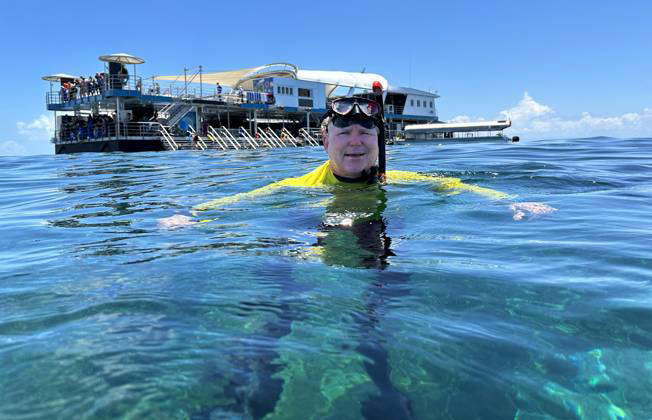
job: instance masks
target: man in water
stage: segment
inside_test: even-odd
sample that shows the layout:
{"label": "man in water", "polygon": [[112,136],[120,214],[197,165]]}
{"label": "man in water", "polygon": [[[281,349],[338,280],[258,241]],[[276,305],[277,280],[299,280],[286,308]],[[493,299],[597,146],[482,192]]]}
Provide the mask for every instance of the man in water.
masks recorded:
{"label": "man in water", "polygon": [[[345,97],[333,101],[321,124],[321,131],[324,148],[330,159],[311,172],[300,177],[284,179],[246,193],[241,193],[207,202],[193,207],[193,214],[233,203],[245,199],[251,199],[260,195],[269,194],[282,187],[318,188],[328,186],[341,186],[353,188],[361,188],[378,183],[379,134],[382,127],[381,111],[378,103],[369,99],[354,97]],[[476,193],[491,199],[508,199],[509,195],[493,190],[464,183],[458,178],[424,175],[407,171],[389,170],[386,174],[386,183],[426,182],[433,183],[441,190],[457,193],[467,191]],[[514,213],[514,220],[520,220],[527,214],[542,214],[556,210],[544,204],[534,203],[513,203],[510,207]],[[172,228],[197,223],[192,218],[184,215],[177,215],[160,220],[160,227]]]}
{"label": "man in water", "polygon": [[[392,377],[392,354],[386,344],[387,338],[380,327],[387,306],[409,294],[409,273],[389,270],[388,257],[392,256],[391,240],[385,231],[385,221],[382,215],[387,201],[384,190],[377,186],[383,183],[378,164],[380,154],[379,137],[383,126],[378,102],[356,97],[334,100],[321,125],[323,144],[329,159],[311,172],[300,177],[284,179],[255,190],[217,199],[194,207],[194,214],[271,193],[280,188],[292,187],[309,188],[330,188],[333,197],[326,206],[325,215],[319,227],[317,243],[310,251],[319,254],[324,264],[374,270],[372,281],[360,291],[361,310],[353,311],[352,327],[357,344],[349,357],[341,357],[323,364],[320,357],[301,356],[297,363],[290,352],[280,364],[282,347],[268,346],[255,357],[239,363],[258,377],[256,385],[226,387],[225,395],[230,395],[232,389],[244,389],[236,400],[241,402],[221,408],[233,413],[253,413],[255,417],[262,417],[276,410],[282,411],[298,392],[304,395],[307,391],[300,385],[316,379],[301,376],[302,371],[329,378],[329,370],[345,369],[354,373],[340,388],[357,398],[363,418],[381,418],[406,419],[414,418],[412,403],[403,389]],[[282,261],[275,270],[283,294],[269,302],[280,307],[278,316],[262,327],[258,333],[273,342],[295,333],[301,336],[303,328],[311,328],[294,321],[301,320],[300,307],[290,297],[301,295],[303,284],[298,284],[291,273],[292,267],[283,269]],[[455,178],[422,175],[414,172],[392,170],[386,172],[385,183],[426,182],[436,184],[440,190],[455,192],[470,191],[492,199],[508,199],[506,194],[489,189],[466,184]],[[168,227],[182,226],[198,222],[187,216],[178,215],[163,220],[162,225]],[[355,354],[364,357],[361,364]],[[264,407],[255,403],[265,401]],[[324,397],[315,395],[316,401]]]}

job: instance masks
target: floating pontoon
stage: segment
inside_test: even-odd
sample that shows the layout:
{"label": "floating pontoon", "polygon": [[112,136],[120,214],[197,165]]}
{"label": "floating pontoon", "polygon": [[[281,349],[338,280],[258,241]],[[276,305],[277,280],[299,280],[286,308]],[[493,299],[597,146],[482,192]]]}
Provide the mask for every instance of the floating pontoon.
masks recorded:
{"label": "floating pontoon", "polygon": [[405,141],[409,142],[426,141],[452,141],[469,142],[495,140],[500,141],[510,141],[511,139],[503,134],[502,130],[508,128],[512,125],[510,120],[496,120],[492,121],[486,121],[455,123],[442,123],[420,124],[407,125],[404,129],[405,137]]}
{"label": "floating pontoon", "polygon": [[[183,74],[143,78],[136,75],[136,66],[145,62],[142,58],[123,53],[100,56],[104,69],[85,79],[62,73],[43,77],[50,83],[50,91],[46,93],[47,109],[55,112],[56,127],[53,139],[56,153],[119,151],[147,151],[193,149],[229,149],[279,147],[316,146],[320,142],[319,123],[330,101],[344,88],[343,94],[368,95],[374,82],[378,81],[384,86],[385,114],[389,129],[388,140],[400,137],[403,130],[415,139],[424,138],[446,137],[451,133],[475,133],[479,127],[439,124],[436,104],[437,94],[410,88],[392,86],[382,75],[372,73],[317,70],[303,70],[290,63],[278,63],[221,72],[205,72],[202,66],[184,70]],[[57,90],[52,90],[52,83],[60,84]]]}

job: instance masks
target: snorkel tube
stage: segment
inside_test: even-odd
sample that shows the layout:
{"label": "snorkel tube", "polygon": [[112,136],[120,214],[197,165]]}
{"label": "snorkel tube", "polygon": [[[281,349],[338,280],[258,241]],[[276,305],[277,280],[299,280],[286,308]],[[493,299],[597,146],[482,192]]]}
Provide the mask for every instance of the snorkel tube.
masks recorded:
{"label": "snorkel tube", "polygon": [[383,90],[382,84],[378,81],[374,81],[372,85],[372,90],[374,94],[374,100],[379,103],[380,108],[379,119],[378,124],[379,122],[378,145],[379,152],[378,161],[379,165],[378,170],[378,180],[381,184],[385,182],[386,174],[386,153],[385,128],[384,105],[382,90]]}

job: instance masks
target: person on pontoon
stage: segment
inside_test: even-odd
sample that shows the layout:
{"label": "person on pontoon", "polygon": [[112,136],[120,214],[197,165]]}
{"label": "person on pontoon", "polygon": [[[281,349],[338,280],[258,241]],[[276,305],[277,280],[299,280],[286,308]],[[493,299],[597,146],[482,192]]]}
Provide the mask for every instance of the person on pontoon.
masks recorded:
{"label": "person on pontoon", "polygon": [[[459,178],[426,175],[408,171],[390,170],[386,172],[384,179],[379,180],[378,173],[379,143],[379,133],[384,127],[379,103],[373,100],[357,97],[344,97],[332,101],[321,123],[321,131],[324,147],[329,159],[311,172],[299,177],[285,179],[251,191],[221,198],[197,205],[193,209],[193,215],[198,216],[200,212],[221,207],[245,199],[251,199],[264,194],[270,194],[281,187],[316,188],[331,186],[354,188],[366,188],[384,183],[428,182],[435,185],[441,190],[455,193],[468,191],[496,200],[508,199],[509,195],[498,191],[464,183]],[[551,212],[555,208],[539,203],[514,203],[509,206],[514,213],[514,220],[520,220],[527,214],[539,214]],[[193,218],[183,215],[177,215],[159,220],[161,227],[176,227],[197,223]]]}

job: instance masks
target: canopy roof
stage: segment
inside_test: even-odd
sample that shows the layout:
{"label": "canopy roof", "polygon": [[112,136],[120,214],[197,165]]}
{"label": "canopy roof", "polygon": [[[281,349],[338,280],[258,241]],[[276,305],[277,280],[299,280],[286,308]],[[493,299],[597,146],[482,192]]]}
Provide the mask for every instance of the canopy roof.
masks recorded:
{"label": "canopy roof", "polygon": [[[243,69],[202,74],[202,83],[214,84],[219,82],[222,86],[237,87],[255,78],[270,77],[285,77],[308,81],[319,82],[328,85],[327,94],[339,86],[367,89],[371,89],[373,81],[379,81],[386,90],[389,83],[383,76],[372,73],[366,73],[335,71],[301,70],[289,63],[274,63],[266,65]],[[179,81],[184,80],[183,74],[173,76],[157,76],[155,80],[164,80]],[[191,82],[199,83],[198,77],[193,76]]]}
{"label": "canopy roof", "polygon": [[[213,84],[219,83],[224,86],[235,87],[241,79],[245,78],[248,74],[260,69],[262,66],[261,67],[247,68],[236,70],[218,72],[208,73],[202,73],[202,83]],[[184,75],[173,75],[171,76],[159,76],[155,77],[156,80],[183,81],[184,79]],[[192,78],[192,82],[197,83],[200,81],[197,77]]]}
{"label": "canopy roof", "polygon": [[116,54],[103,55],[99,57],[99,60],[107,62],[112,62],[124,64],[142,64],[145,62],[144,59],[128,54],[124,53],[114,53]]}
{"label": "canopy roof", "polygon": [[415,133],[431,133],[454,132],[490,131],[497,131],[505,129],[511,126],[511,120],[495,120],[493,121],[483,121],[459,123],[444,123],[422,124],[406,125],[404,130]]}
{"label": "canopy roof", "polygon": [[58,73],[56,74],[44,76],[42,78],[43,80],[50,81],[54,82],[59,81],[62,79],[74,79],[78,78],[75,76],[63,73]]}

